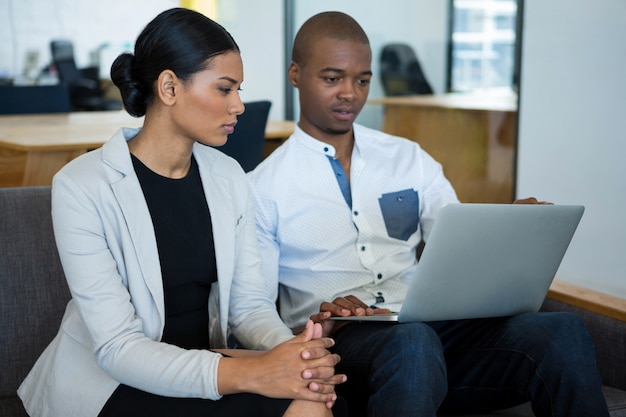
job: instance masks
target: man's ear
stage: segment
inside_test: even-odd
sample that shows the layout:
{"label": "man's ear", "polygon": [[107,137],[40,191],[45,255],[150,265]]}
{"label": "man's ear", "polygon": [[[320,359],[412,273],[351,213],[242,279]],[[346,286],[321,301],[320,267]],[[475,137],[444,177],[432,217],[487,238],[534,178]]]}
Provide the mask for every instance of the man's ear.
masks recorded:
{"label": "man's ear", "polygon": [[292,62],[289,67],[288,70],[288,78],[290,82],[293,86],[297,88],[298,86],[298,82],[300,73],[300,69],[299,65],[294,62]]}
{"label": "man's ear", "polygon": [[181,84],[180,81],[176,75],[172,70],[166,69],[160,73],[156,83],[156,89],[157,97],[166,105],[171,106],[176,102],[177,94],[180,93]]}

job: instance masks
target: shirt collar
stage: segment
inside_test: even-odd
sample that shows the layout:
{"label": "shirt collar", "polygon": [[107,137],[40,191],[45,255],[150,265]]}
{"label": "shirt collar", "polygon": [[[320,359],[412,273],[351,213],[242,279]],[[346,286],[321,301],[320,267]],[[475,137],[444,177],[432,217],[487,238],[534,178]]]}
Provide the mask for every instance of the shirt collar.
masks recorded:
{"label": "shirt collar", "polygon": [[314,152],[328,156],[334,158],[336,153],[335,148],[331,145],[317,139],[304,132],[297,123],[294,132],[291,138],[296,140],[303,145]]}
{"label": "shirt collar", "polygon": [[[335,148],[331,145],[315,138],[304,132],[297,123],[292,138],[297,140],[297,141],[313,151],[330,157],[335,158],[336,152]],[[355,152],[359,153],[359,141],[361,137],[360,131],[361,127],[355,123],[353,126],[353,130],[355,138],[355,143],[353,151],[353,157]]]}

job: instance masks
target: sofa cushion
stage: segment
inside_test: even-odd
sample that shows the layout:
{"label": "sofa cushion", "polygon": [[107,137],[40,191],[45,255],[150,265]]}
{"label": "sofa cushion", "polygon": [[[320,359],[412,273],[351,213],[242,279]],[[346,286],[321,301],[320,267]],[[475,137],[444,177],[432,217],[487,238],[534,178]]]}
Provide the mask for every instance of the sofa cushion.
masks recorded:
{"label": "sofa cushion", "polygon": [[41,353],[57,332],[66,304],[70,297],[53,236],[50,208],[51,190],[49,186],[36,187],[0,188],[0,318],[0,362],[3,366],[0,382],[0,415],[21,415],[16,411],[22,407],[16,396],[16,390]]}
{"label": "sofa cushion", "polygon": [[611,417],[626,417],[626,391],[621,390],[616,388],[604,386],[603,388],[604,394],[607,400]]}
{"label": "sofa cushion", "polygon": [[19,397],[15,394],[10,397],[0,397],[0,416],[7,417],[29,417],[25,410]]}

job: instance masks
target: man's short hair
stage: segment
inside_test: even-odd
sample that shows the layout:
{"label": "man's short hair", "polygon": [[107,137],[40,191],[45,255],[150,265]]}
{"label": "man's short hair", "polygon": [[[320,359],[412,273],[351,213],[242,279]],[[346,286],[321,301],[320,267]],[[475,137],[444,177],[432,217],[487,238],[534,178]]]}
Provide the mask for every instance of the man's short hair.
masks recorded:
{"label": "man's short hair", "polygon": [[349,41],[357,42],[369,45],[369,40],[365,32],[356,20],[350,16],[344,13],[335,11],[330,11],[317,14],[308,19],[301,27],[296,35],[293,46],[292,53],[292,61],[300,65],[304,65],[309,50],[316,39],[329,38],[336,40]]}

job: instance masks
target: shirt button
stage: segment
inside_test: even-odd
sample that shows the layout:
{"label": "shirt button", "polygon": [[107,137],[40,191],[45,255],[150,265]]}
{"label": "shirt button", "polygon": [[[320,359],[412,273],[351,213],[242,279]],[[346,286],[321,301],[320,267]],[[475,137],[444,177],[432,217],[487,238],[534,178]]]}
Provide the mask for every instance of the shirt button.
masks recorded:
{"label": "shirt button", "polygon": [[403,201],[403,197],[402,196],[398,196],[397,199],[398,202],[402,202]]}
{"label": "shirt button", "polygon": [[361,251],[365,251],[366,249],[366,247],[365,246],[361,246]]}
{"label": "shirt button", "polygon": [[383,278],[383,275],[379,273],[377,276],[377,277],[379,280]]}
{"label": "shirt button", "polygon": [[353,214],[356,216],[358,216],[359,212],[358,214],[358,211],[354,211]]}
{"label": "shirt button", "polygon": [[324,152],[328,152],[329,148],[328,147],[324,147]]}

